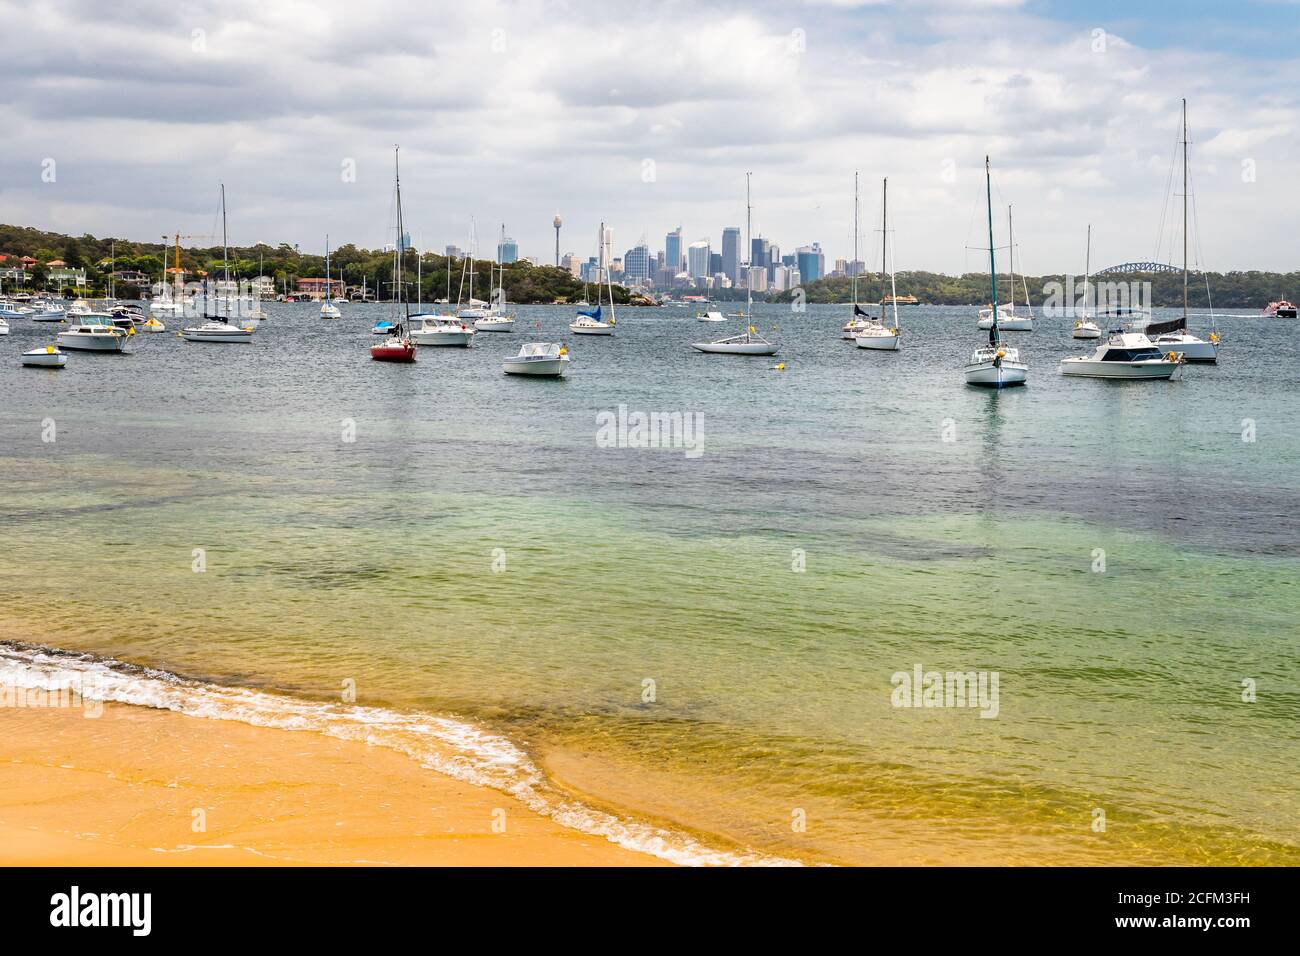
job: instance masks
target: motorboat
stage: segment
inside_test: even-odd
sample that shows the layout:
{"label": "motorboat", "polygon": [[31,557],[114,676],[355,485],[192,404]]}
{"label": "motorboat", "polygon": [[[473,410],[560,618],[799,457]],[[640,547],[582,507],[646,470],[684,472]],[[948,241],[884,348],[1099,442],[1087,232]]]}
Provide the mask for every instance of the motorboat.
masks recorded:
{"label": "motorboat", "polygon": [[378,320],[372,328],[371,334],[376,335],[383,335],[387,336],[395,333],[398,327],[396,322],[389,320]]}
{"label": "motorboat", "polygon": [[0,317],[0,335],[8,335],[10,330],[9,324],[5,318]]}
{"label": "motorboat", "polygon": [[1182,364],[1182,357],[1174,352],[1164,352],[1144,333],[1116,329],[1109,332],[1106,341],[1098,345],[1091,355],[1068,357],[1061,360],[1060,370],[1063,375],[1114,379],[1170,379]]}
{"label": "motorboat", "polygon": [[151,333],[162,333],[166,331],[166,327],[164,323],[151,314],[140,326],[145,331]]}
{"label": "motorboat", "polygon": [[65,321],[67,314],[62,306],[51,303],[45,303],[33,309],[28,317],[31,321],[47,323],[60,323]]}
{"label": "motorboat", "polygon": [[61,368],[66,365],[67,355],[53,344],[23,352],[21,358],[21,365],[28,367]]}
{"label": "motorboat", "polygon": [[503,363],[504,374],[559,378],[564,376],[568,364],[570,360],[566,348],[558,343],[527,343],[522,345],[517,355],[506,359]]}
{"label": "motorboat", "polygon": [[1287,300],[1283,299],[1278,301],[1270,303],[1264,311],[1265,315],[1280,318],[1297,318],[1297,306]]}
{"label": "motorboat", "polygon": [[0,320],[19,319],[24,319],[33,315],[35,310],[27,306],[20,305],[7,301],[0,301]]}
{"label": "motorboat", "polygon": [[475,332],[474,328],[458,317],[447,315],[424,314],[411,316],[410,321],[420,323],[410,331],[410,340],[417,345],[467,347],[471,345]]}
{"label": "motorboat", "polygon": [[717,311],[707,311],[703,313],[697,313],[696,319],[701,322],[722,323],[727,321],[726,317]]}
{"label": "motorboat", "polygon": [[480,331],[510,333],[514,331],[515,321],[514,317],[498,312],[493,311],[473,320],[474,328]]}
{"label": "motorboat", "polygon": [[57,335],[57,344],[66,349],[81,351],[125,353],[135,332],[133,328],[125,330],[115,327],[109,322],[97,317],[59,331]]}

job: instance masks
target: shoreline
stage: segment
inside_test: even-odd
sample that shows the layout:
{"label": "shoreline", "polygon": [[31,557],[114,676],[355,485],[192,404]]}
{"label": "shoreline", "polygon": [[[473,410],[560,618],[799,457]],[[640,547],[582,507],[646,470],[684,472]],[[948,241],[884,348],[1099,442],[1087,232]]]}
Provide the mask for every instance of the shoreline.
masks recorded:
{"label": "shoreline", "polygon": [[660,866],[666,861],[558,823],[507,794],[432,771],[402,753],[363,742],[221,720],[211,720],[143,706],[107,702],[97,719],[71,708],[0,708],[0,865],[413,866]]}

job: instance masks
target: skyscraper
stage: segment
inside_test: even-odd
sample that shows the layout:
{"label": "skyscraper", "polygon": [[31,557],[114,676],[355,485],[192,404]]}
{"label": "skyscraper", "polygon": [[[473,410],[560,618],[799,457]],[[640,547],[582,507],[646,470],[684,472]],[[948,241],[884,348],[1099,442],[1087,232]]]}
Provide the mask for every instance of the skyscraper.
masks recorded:
{"label": "skyscraper", "polygon": [[684,260],[684,252],[681,226],[678,226],[674,231],[667,233],[665,240],[665,268],[671,269],[674,273],[682,271]]}
{"label": "skyscraper", "polygon": [[710,244],[706,241],[697,241],[689,246],[687,253],[689,274],[695,278],[707,277],[711,274],[710,269],[711,251]]}
{"label": "skyscraper", "polygon": [[623,260],[623,272],[625,280],[632,281],[637,281],[649,279],[651,275],[649,248],[642,242],[626,253]]}
{"label": "skyscraper", "polygon": [[825,273],[825,258],[819,242],[815,242],[810,246],[799,246],[796,251],[797,265],[803,283],[807,284],[822,278]]}
{"label": "skyscraper", "polygon": [[730,226],[723,229],[722,238],[722,266],[721,270],[734,284],[740,273],[740,263],[741,231],[739,227]]}
{"label": "skyscraper", "polygon": [[504,264],[517,262],[518,258],[518,244],[514,239],[503,235],[497,246],[497,251],[498,261]]}
{"label": "skyscraper", "polygon": [[753,238],[751,241],[750,266],[762,267],[765,271],[770,263],[770,244],[768,240],[760,238]]}

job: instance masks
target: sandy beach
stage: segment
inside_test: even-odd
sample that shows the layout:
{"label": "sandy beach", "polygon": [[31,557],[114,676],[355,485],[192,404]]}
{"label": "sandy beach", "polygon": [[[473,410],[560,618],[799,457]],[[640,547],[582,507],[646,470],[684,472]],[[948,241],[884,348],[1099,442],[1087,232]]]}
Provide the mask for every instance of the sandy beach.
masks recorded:
{"label": "sandy beach", "polygon": [[228,721],[210,721],[142,707],[111,704],[94,720],[73,709],[0,709],[0,865],[662,865],[662,861],[561,826],[495,790],[473,786],[420,767],[415,760],[383,748],[306,733],[254,727]]}

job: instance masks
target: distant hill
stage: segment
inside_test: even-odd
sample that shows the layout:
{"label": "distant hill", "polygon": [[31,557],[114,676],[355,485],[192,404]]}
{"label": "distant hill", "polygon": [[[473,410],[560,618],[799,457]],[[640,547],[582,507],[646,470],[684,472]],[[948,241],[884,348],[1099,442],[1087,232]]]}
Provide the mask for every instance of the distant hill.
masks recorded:
{"label": "distant hill", "polygon": [[[87,235],[76,237],[19,226],[0,224],[0,255],[31,256],[43,263],[61,258],[70,268],[86,268],[91,286],[102,290],[108,273],[108,260],[114,249],[117,270],[138,270],[156,278],[161,276],[164,263],[171,268],[176,252],[174,246]],[[408,298],[428,301],[447,296],[449,274],[452,300],[471,297],[490,299],[492,261],[475,259],[474,287],[471,291],[463,260],[426,253],[418,271],[416,251],[405,253],[404,267]],[[231,246],[229,252],[231,273],[234,278],[251,279],[262,274],[274,277],[277,290],[295,289],[297,279],[324,276],[324,255],[303,255],[287,244],[248,247]],[[508,302],[524,304],[578,301],[586,297],[595,298],[595,291],[565,270],[552,266],[536,266],[521,261],[504,266],[504,286]],[[392,294],[393,252],[361,249],[349,243],[331,251],[330,266],[336,279],[341,268],[346,284],[379,292],[385,298]],[[201,270],[218,276],[222,269],[222,246],[194,247],[180,247],[180,264],[191,279]],[[629,292],[615,285],[614,296],[617,303],[629,303]],[[415,290],[417,270],[421,277],[422,291]]]}

